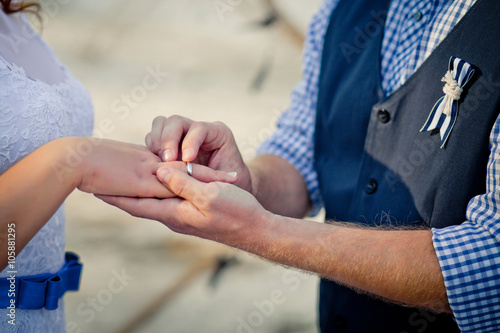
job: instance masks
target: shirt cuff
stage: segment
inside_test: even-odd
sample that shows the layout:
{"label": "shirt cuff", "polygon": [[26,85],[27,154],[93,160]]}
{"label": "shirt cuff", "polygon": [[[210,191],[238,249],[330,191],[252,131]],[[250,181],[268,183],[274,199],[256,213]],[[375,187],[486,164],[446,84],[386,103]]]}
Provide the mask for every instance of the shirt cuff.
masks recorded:
{"label": "shirt cuff", "polygon": [[441,268],[449,302],[457,323],[462,333],[477,332],[500,332],[500,242],[483,226],[468,221],[461,224],[441,229],[432,229],[433,235],[433,243]]}

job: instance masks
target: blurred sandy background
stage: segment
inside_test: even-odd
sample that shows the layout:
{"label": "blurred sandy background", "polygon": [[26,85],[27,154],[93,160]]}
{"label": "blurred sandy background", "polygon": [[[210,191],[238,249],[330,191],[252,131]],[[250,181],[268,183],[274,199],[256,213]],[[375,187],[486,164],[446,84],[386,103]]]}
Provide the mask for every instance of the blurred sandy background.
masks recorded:
{"label": "blurred sandy background", "polygon": [[[267,1],[221,0],[154,0],[132,1],[104,0],[47,0],[43,3],[45,24],[42,35],[58,56],[87,87],[94,100],[96,135],[141,144],[155,116],[178,114],[199,120],[222,121],[233,129],[238,143],[246,158],[252,157],[258,144],[271,134],[278,113],[287,106],[291,89],[300,80],[301,39],[285,31],[281,23],[273,24]],[[228,248],[190,237],[177,235],[156,222],[137,219],[106,205],[89,195],[75,192],[67,202],[67,249],[79,254],[84,265],[80,292],[66,294],[65,306],[69,332],[119,332],[128,327],[130,332],[205,332],[210,333],[251,332],[316,332],[317,277],[280,267]],[[290,8],[295,10],[298,31],[303,33],[305,24],[319,1],[308,2],[301,0],[288,2]],[[226,268],[213,278],[215,268],[227,262]],[[142,313],[141,319],[131,326],[131,321]],[[282,13],[287,11],[287,4],[281,3]]]}

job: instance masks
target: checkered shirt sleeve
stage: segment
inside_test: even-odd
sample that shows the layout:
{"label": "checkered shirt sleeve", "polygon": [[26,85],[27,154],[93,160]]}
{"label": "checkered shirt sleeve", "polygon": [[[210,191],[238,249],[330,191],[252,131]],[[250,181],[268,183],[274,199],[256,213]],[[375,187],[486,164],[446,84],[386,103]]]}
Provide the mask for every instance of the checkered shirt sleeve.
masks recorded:
{"label": "checkered shirt sleeve", "polygon": [[340,0],[332,0],[324,2],[312,20],[308,32],[303,53],[303,70],[302,81],[296,86],[291,95],[291,100],[289,108],[279,118],[276,132],[258,148],[258,155],[268,154],[278,156],[288,161],[301,173],[306,183],[312,205],[312,209],[309,215],[313,216],[317,214],[323,206],[318,184],[318,176],[314,166],[314,134],[319,75],[324,38],[329,21],[330,14]]}
{"label": "checkered shirt sleeve", "polygon": [[486,186],[486,193],[475,197],[469,202],[467,209],[467,221],[462,224],[442,229],[433,229],[433,242],[441,267],[445,282],[449,302],[462,333],[477,332],[500,332],[500,116],[496,122],[491,132],[490,139],[490,155],[488,163]]}

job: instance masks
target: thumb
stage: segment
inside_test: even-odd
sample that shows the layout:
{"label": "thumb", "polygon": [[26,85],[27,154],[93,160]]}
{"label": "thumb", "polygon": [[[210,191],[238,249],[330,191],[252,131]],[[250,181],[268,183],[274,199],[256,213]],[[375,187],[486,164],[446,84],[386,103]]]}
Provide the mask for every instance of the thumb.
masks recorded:
{"label": "thumb", "polygon": [[200,192],[202,183],[185,173],[174,168],[166,167],[162,167],[158,169],[156,174],[159,181],[161,182],[168,188],[176,195],[189,201],[191,201],[195,198],[195,194]]}

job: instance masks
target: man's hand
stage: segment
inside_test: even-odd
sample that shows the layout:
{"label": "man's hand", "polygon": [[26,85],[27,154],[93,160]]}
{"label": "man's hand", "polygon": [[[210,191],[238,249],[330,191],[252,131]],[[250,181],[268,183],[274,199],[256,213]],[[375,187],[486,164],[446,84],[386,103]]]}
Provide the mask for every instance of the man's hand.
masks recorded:
{"label": "man's hand", "polygon": [[187,118],[179,116],[174,116],[167,118],[161,116],[154,119],[151,132],[146,137],[146,145],[152,152],[161,156],[164,162],[181,160],[185,162],[194,162],[208,167],[212,169],[228,172],[237,172],[239,180],[234,184],[251,193],[255,194],[249,169],[245,164],[238,149],[233,135],[230,129],[222,123],[218,122],[213,123],[201,122],[195,122]]}
{"label": "man's hand", "polygon": [[271,220],[273,215],[265,210],[251,194],[227,183],[215,182],[207,184],[199,181],[172,167],[161,167],[157,173],[157,177],[179,198],[163,199],[146,199],[98,195],[102,200],[123,210],[137,217],[157,220],[176,232],[200,237],[217,241],[237,247],[242,247],[242,240],[249,239],[249,235]]}
{"label": "man's hand", "polygon": [[316,273],[321,276],[398,303],[427,308],[440,312],[449,312],[442,274],[432,243],[432,233],[428,230],[382,230],[344,227],[338,224],[326,224],[284,217],[269,213],[248,193],[230,184],[216,183],[202,183],[177,170],[170,168],[159,168],[157,176],[178,198],[158,200],[107,196],[97,196],[106,202],[124,210],[135,216],[159,221],[174,231],[216,241],[249,252],[278,263]]}

